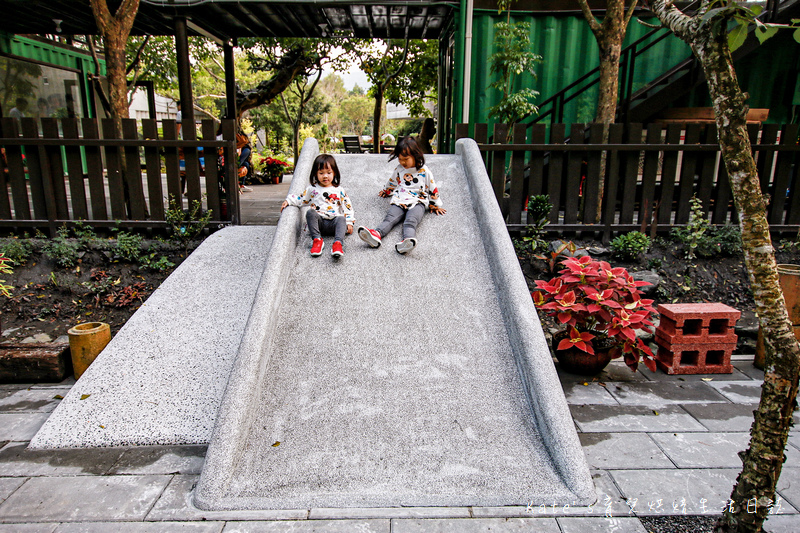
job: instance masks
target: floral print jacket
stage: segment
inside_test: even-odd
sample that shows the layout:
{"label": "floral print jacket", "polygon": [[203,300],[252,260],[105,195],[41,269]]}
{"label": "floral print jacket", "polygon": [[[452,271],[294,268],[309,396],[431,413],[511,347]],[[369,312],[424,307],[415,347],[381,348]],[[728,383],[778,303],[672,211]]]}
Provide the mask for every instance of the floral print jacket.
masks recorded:
{"label": "floral print jacket", "polygon": [[407,169],[398,164],[383,191],[391,198],[391,204],[408,209],[421,202],[427,209],[432,205],[442,208],[442,202],[439,196],[439,192],[430,169],[425,165],[420,169],[413,168]]}
{"label": "floral print jacket", "polygon": [[287,196],[286,200],[289,205],[300,207],[305,205],[309,205],[319,213],[322,218],[328,219],[332,219],[338,216],[344,216],[348,225],[354,225],[355,220],[354,213],[350,199],[344,189],[340,187],[329,187],[309,186],[301,194],[296,196],[292,195]]}

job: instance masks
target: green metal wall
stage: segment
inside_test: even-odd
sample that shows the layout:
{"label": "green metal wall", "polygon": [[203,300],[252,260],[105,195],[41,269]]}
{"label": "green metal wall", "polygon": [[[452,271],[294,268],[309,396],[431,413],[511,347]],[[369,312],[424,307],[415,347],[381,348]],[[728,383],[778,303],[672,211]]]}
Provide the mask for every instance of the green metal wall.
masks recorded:
{"label": "green metal wall", "polygon": [[[50,44],[22,36],[10,34],[0,31],[0,53],[13,55],[56,66],[79,70],[83,72],[94,72],[94,61],[88,53],[82,52],[65,47],[61,47],[56,44]],[[101,75],[105,75],[105,63],[101,59]]]}
{"label": "green metal wall", "polygon": [[[67,69],[77,73],[76,78],[79,87],[82,106],[86,116],[92,117],[94,107],[89,100],[92,93],[87,85],[87,74],[95,72],[95,62],[89,53],[69,47],[0,31],[0,55],[18,59],[29,60],[37,64],[59,69]],[[105,61],[100,58],[100,75],[105,76]]]}
{"label": "green metal wall", "polygon": [[[543,58],[537,69],[537,77],[534,81],[530,76],[525,76],[517,82],[518,88],[528,86],[540,92],[535,103],[540,103],[594,68],[599,64],[597,43],[585,20],[579,15],[539,16],[533,17],[520,13],[513,13],[511,22],[531,22],[530,37],[534,51]],[[496,78],[488,71],[495,31],[494,24],[506,20],[506,15],[499,15],[494,11],[479,11],[474,14],[473,34],[470,111],[470,122],[491,122],[487,111],[499,101],[500,92],[488,86]],[[687,45],[674,36],[670,36],[649,50],[637,60],[634,88],[647,82],[687,57],[691,53]],[[594,115],[596,100],[596,92],[578,98],[566,107],[563,123],[591,121]],[[652,29],[633,20],[630,24],[624,45],[639,39]]]}

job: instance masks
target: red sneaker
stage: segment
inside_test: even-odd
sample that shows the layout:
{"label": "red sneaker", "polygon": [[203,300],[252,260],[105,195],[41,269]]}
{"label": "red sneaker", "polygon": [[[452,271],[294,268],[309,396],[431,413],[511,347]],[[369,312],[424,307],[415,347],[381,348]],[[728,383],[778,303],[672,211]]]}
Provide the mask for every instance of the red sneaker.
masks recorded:
{"label": "red sneaker", "polygon": [[343,254],[343,250],[342,243],[339,241],[335,241],[332,245],[331,255],[335,258],[340,258]]}
{"label": "red sneaker", "polygon": [[360,238],[374,248],[379,247],[381,243],[381,236],[377,231],[373,229],[369,229],[365,227],[359,227],[357,231]]}
{"label": "red sneaker", "polygon": [[320,239],[314,239],[311,247],[310,254],[315,257],[320,256],[324,247],[324,243],[323,239],[319,238]]}

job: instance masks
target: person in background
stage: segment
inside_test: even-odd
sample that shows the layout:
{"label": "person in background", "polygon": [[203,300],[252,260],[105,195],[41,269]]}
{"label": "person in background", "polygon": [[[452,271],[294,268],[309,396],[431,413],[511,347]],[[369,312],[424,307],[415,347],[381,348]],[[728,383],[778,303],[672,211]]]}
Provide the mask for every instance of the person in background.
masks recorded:
{"label": "person in background", "polygon": [[28,102],[25,98],[18,97],[16,100],[16,105],[9,112],[9,116],[16,119],[20,119],[25,117],[28,106]]}
{"label": "person in background", "polygon": [[426,118],[423,123],[420,133],[417,137],[417,141],[423,154],[433,154],[434,152],[430,142],[436,133],[436,129],[434,121],[432,118]]}

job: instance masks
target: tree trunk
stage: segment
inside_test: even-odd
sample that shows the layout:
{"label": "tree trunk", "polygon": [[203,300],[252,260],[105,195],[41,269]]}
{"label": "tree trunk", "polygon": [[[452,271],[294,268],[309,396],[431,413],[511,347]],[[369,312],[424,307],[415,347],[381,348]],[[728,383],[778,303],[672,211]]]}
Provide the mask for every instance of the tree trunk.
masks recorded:
{"label": "tree trunk", "polygon": [[263,105],[268,104],[282,92],[292,83],[296,76],[306,71],[306,69],[316,61],[316,55],[312,52],[301,47],[297,47],[282,57],[273,70],[275,74],[268,80],[261,82],[256,88],[246,91],[237,90],[236,98],[237,102],[238,120],[244,111]]}
{"label": "tree trunk", "polygon": [[383,85],[375,85],[375,105],[373,113],[373,153],[380,154],[380,123],[382,115],[383,97]]}
{"label": "tree trunk", "polygon": [[118,130],[121,118],[128,118],[128,108],[125,46],[139,7],[139,0],[122,0],[116,12],[112,15],[105,0],[91,0],[92,11],[98,28],[103,36],[105,47],[106,64],[109,87],[111,110]]}
{"label": "tree trunk", "polygon": [[[602,24],[597,21],[592,14],[587,0],[579,0],[581,10],[595,37],[599,50],[599,86],[598,103],[595,118],[596,123],[604,124],[602,139],[603,145],[608,142],[608,125],[615,122],[618,94],[618,80],[621,50],[628,24],[638,0],[633,0],[626,15],[625,0],[608,0],[606,12]],[[606,155],[604,151],[601,155],[600,168],[600,178],[595,220],[583,221],[589,223],[593,223],[601,220],[606,166]]]}
{"label": "tree trunk", "polygon": [[746,127],[746,97],[739,87],[725,33],[716,37],[711,33],[713,25],[709,23],[701,28],[699,18],[708,10],[708,1],[704,3],[697,15],[689,18],[663,0],[655,0],[650,4],[658,18],[689,45],[702,64],[714,109],[722,155],[730,181],[736,207],[739,213],[744,255],[760,325],[764,332],[766,365],[761,398],[751,430],[750,445],[742,456],[743,467],[731,496],[732,505],[727,506],[716,526],[718,532],[759,532],[775,498],[775,490],[785,458],[784,453],[796,400],[800,367],[800,346],[794,336],[781,289],[766,214],[766,209]]}

